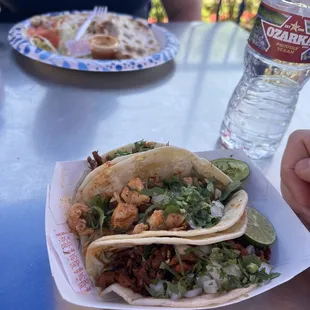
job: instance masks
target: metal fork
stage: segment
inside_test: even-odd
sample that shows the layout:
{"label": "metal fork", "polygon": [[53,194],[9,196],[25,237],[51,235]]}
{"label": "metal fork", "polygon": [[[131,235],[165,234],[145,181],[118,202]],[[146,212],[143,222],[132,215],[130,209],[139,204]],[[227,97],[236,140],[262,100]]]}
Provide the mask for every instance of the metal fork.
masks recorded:
{"label": "metal fork", "polygon": [[92,12],[86,20],[82,25],[78,31],[75,38],[76,41],[80,40],[85,33],[90,24],[96,16],[104,14],[106,14],[107,10],[107,7],[105,6],[95,6]]}

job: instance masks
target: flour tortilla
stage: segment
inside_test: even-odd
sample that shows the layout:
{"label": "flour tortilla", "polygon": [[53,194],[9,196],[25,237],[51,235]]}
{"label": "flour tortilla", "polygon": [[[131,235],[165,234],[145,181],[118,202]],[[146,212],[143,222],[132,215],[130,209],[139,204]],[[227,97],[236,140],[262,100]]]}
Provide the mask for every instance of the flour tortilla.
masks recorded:
{"label": "flour tortilla", "polygon": [[95,19],[95,26],[88,29],[91,33],[86,34],[85,37],[93,33],[98,34],[110,35],[114,37],[117,37],[120,43],[116,57],[118,59],[128,59],[139,58],[149,56],[160,51],[161,47],[153,32],[151,27],[149,25],[147,20],[140,18],[135,18],[129,15],[117,14],[109,12],[104,16],[97,16]]}
{"label": "flour tortilla", "polygon": [[[95,175],[101,171],[118,163],[138,153],[128,154],[130,155],[119,156],[115,158],[111,161],[107,161],[107,156],[114,157],[116,152],[121,151],[131,152],[135,146],[134,143],[129,143],[129,144],[119,147],[103,154],[101,156],[102,159],[104,164],[103,165],[96,168],[92,171],[91,172],[90,168],[85,177],[83,175],[83,182],[81,179],[81,183],[78,188],[76,196],[74,200],[74,202],[80,201],[81,200],[80,196],[81,192]],[[166,146],[166,144],[156,142],[152,141],[147,141],[147,143],[153,144],[154,148],[154,149]]]}
{"label": "flour tortilla", "polygon": [[[115,192],[119,194],[132,178],[139,177],[144,180],[150,177],[157,176],[168,178],[176,174],[183,176],[197,175],[197,173],[205,178],[209,178],[213,177],[226,187],[232,180],[208,161],[206,159],[202,160],[190,151],[172,146],[166,146],[145,152],[135,154],[109,167],[101,166],[91,172],[87,177],[78,190],[76,200],[78,202],[89,204],[95,196],[99,195],[103,197],[107,196],[112,197]],[[162,236],[191,237],[209,234],[225,230],[237,223],[243,214],[248,201],[248,195],[244,190],[240,190],[231,197],[230,201],[226,204],[223,217],[218,224],[212,227],[195,229],[184,231],[169,231],[165,230],[149,231],[145,231],[136,236],[140,238]]]}
{"label": "flour tortilla", "polygon": [[204,308],[202,309],[212,308],[217,305],[221,305],[225,303],[233,300],[240,299],[247,297],[247,294],[256,287],[256,285],[252,285],[246,288],[236,289],[229,292],[225,292],[212,294],[206,294],[191,298],[182,298],[178,300],[174,301],[170,299],[164,299],[148,297],[145,297],[132,291],[131,289],[125,288],[118,284],[113,284],[103,291],[100,295],[102,297],[112,292],[116,293],[118,295],[131,305],[144,306],[158,306],[162,307],[185,308]]}
{"label": "flour tortilla", "polygon": [[[135,148],[135,144],[134,143],[130,143],[128,144],[117,148],[105,153],[101,155],[102,158],[104,163],[108,161],[107,158],[108,157],[114,157],[116,152],[120,151],[124,152],[133,152],[131,151]],[[146,141],[147,143],[152,145],[153,147],[154,145],[154,149],[162,147],[167,146],[166,144],[160,143],[153,141]],[[129,154],[131,155],[126,155],[117,157],[118,161],[117,162],[121,161],[135,154]]]}
{"label": "flour tortilla", "polygon": [[[183,238],[170,238],[166,237],[158,238],[142,238],[120,239],[116,240],[112,238],[104,237],[97,240],[89,246],[86,255],[86,268],[93,281],[98,278],[102,269],[103,265],[97,260],[96,256],[100,255],[101,251],[108,252],[112,252],[118,249],[132,247],[139,245],[153,244],[196,245],[203,245],[212,244],[237,238],[243,235],[246,229],[247,221],[246,213],[245,212],[239,222],[225,232],[215,233],[206,237],[202,236],[187,239]],[[251,291],[255,286],[253,285],[247,288],[237,289],[226,293],[206,294],[192,298],[185,298],[175,301],[168,299],[160,299],[149,297],[145,297],[138,294],[129,289],[125,288],[118,284],[113,284],[101,292],[101,296],[103,297],[111,292],[114,292],[120,296],[130,304],[134,305],[149,306],[154,306],[177,307],[183,308],[190,307],[206,307],[224,303],[234,299],[239,298]]]}
{"label": "flour tortilla", "polygon": [[[247,223],[247,216],[245,211],[244,213],[237,223],[232,226],[226,230],[205,235],[198,235],[193,237],[185,238],[181,238],[174,236],[169,237],[167,236],[159,237],[157,236],[151,237],[154,242],[152,243],[165,244],[177,244],[194,245],[201,246],[238,238],[245,234]],[[116,235],[104,236],[96,240],[96,244],[99,246],[100,244],[104,245],[113,244],[114,241],[117,240],[117,242],[122,241],[130,243],[135,239],[135,244],[145,244],[143,238],[150,238],[150,237],[143,234],[139,234],[139,240],[136,234],[127,235],[129,234],[124,234],[122,235]]]}

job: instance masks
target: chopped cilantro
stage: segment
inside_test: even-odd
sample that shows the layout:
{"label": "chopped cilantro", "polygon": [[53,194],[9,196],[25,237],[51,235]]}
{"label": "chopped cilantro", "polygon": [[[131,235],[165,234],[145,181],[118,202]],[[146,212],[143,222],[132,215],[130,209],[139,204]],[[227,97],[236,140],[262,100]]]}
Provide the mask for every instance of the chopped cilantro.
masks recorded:
{"label": "chopped cilantro", "polygon": [[147,151],[155,148],[155,145],[153,144],[148,143],[144,140],[143,139],[134,143],[133,153],[137,153]]}
{"label": "chopped cilantro", "polygon": [[113,159],[117,158],[118,157],[124,156],[132,154],[131,152],[121,150],[117,150],[114,154]]}
{"label": "chopped cilantro", "polygon": [[92,200],[90,204],[92,206],[98,206],[98,207],[102,208],[102,201],[100,196],[98,195],[96,195]]}
{"label": "chopped cilantro", "polygon": [[179,264],[181,268],[181,272],[184,277],[184,275],[183,263],[181,257],[177,248],[178,247],[175,247],[175,251],[178,261]]}
{"label": "chopped cilantro", "polygon": [[176,176],[172,176],[171,178],[167,179],[163,179],[163,184],[164,188],[166,188],[170,190],[177,189],[182,188],[180,187],[185,186],[187,185],[185,181],[183,179]]}
{"label": "chopped cilantro", "polygon": [[162,188],[158,187],[154,187],[150,189],[149,188],[145,188],[140,191],[140,193],[147,196],[151,196],[160,195],[165,193],[165,190]]}
{"label": "chopped cilantro", "polygon": [[144,248],[143,258],[146,260],[148,259],[151,253],[153,247],[151,246],[153,245],[145,245]]}
{"label": "chopped cilantro", "polygon": [[242,259],[243,262],[245,267],[251,264],[254,264],[258,266],[259,268],[261,265],[261,261],[257,256],[253,254],[254,255],[251,255],[243,256]]}
{"label": "chopped cilantro", "polygon": [[[216,179],[203,180],[193,177],[192,180],[194,185],[187,184],[182,177],[172,176],[171,178],[162,180],[162,187],[156,186],[154,187],[147,183],[148,186],[140,191],[141,194],[149,196],[164,195],[166,197],[146,211],[145,214],[141,219],[141,221],[145,221],[150,212],[156,208],[164,211],[164,216],[166,217],[171,213],[179,213],[184,214],[186,220],[192,229],[211,227],[217,225],[222,218],[217,216],[212,216],[211,212],[212,200],[213,202],[216,186]],[[221,201],[228,198],[230,194],[239,188],[241,183],[239,181],[230,183],[222,193]]]}
{"label": "chopped cilantro", "polygon": [[162,269],[164,269],[170,272],[175,278],[180,279],[180,275],[172,269],[171,268],[167,263],[163,262],[162,262],[159,268]]}
{"label": "chopped cilantro", "polygon": [[169,214],[174,213],[181,213],[180,208],[181,207],[177,204],[173,204],[172,200],[171,202],[170,202],[166,205],[164,205],[164,217],[167,217]]}
{"label": "chopped cilantro", "polygon": [[96,213],[95,217],[96,223],[94,220],[93,223],[93,227],[94,229],[98,229],[99,228],[101,233],[102,233],[102,229],[105,217],[103,210],[100,207],[96,206],[92,206],[91,211],[92,209],[91,214]]}

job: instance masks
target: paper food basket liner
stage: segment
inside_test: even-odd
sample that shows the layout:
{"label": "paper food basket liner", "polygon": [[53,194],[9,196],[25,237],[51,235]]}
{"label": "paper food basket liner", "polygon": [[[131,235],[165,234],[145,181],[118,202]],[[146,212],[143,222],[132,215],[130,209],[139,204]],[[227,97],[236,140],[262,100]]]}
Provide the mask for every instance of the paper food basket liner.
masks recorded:
{"label": "paper food basket liner", "polygon": [[[84,268],[83,261],[76,237],[70,232],[66,223],[67,212],[70,206],[72,197],[76,189],[76,184],[88,170],[87,161],[74,161],[72,162],[57,162],[55,168],[51,185],[48,185],[46,205],[46,239],[51,271],[59,291],[63,299],[71,303],[87,307],[111,309],[145,309],[146,307],[129,305],[121,298],[114,294],[108,295],[102,300],[92,284]],[[266,216],[272,222],[277,234],[277,239],[272,248],[272,256],[271,263],[274,267],[273,271],[281,273],[281,276],[273,280],[269,284],[255,289],[245,296],[222,305],[208,307],[214,308],[235,303],[263,293],[289,280],[306,269],[310,266],[310,234],[272,185],[261,172],[242,151],[218,150],[214,151],[196,153],[201,156],[210,160],[225,157],[232,157],[248,162],[251,172],[244,184],[245,189],[249,195],[249,206],[254,207]],[[147,307],[149,309],[163,309],[160,307]]]}

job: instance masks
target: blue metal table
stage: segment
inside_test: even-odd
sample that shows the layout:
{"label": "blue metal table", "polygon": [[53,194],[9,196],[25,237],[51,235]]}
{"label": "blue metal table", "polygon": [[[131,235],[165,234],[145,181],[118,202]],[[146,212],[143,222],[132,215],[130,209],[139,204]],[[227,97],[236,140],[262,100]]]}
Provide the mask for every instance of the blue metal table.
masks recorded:
{"label": "blue metal table", "polygon": [[[175,61],[150,70],[117,74],[105,73],[84,73],[55,68],[32,61],[12,51],[6,40],[7,33],[11,25],[0,25],[0,226],[1,246],[0,265],[0,309],[46,309],[83,309],[62,300],[54,284],[49,267],[45,242],[44,225],[44,215],[46,188],[51,179],[55,161],[83,159],[94,150],[104,151],[142,138],[164,142],[188,148],[194,151],[210,150],[218,147],[218,132],[228,100],[243,71],[243,52],[248,34],[233,23],[208,24],[196,23],[178,23],[166,25],[181,40],[181,49]],[[310,302],[310,270],[290,282],[272,291],[227,309],[307,309]],[[296,112],[286,136],[274,157],[257,163],[264,171],[273,184],[279,189],[279,164],[288,134],[295,129],[309,126],[310,107],[306,99],[310,97],[310,85],[306,85],[302,92]]]}

